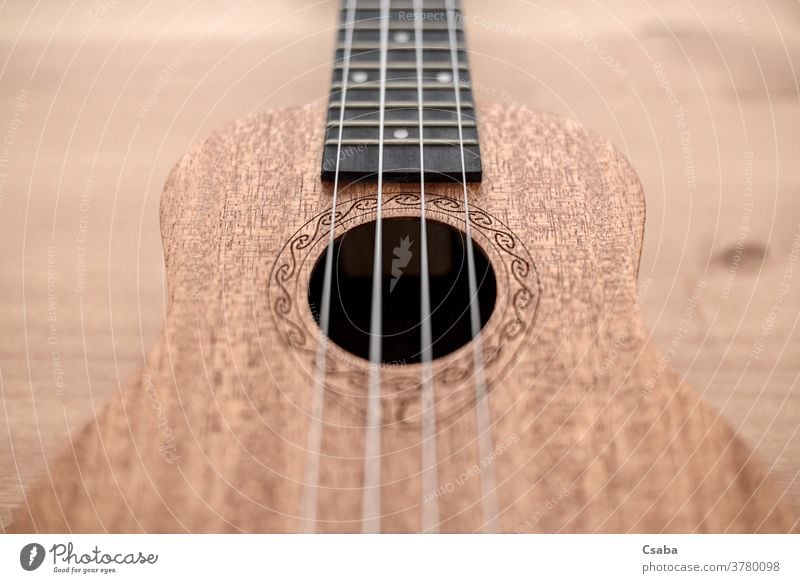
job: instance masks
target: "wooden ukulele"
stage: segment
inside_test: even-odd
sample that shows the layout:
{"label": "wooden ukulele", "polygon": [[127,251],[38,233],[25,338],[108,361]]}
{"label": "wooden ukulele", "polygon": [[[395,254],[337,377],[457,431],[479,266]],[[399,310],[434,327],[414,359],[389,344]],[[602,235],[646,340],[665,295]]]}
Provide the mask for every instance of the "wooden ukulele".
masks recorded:
{"label": "wooden ukulele", "polygon": [[181,160],[168,179],[161,201],[161,226],[169,287],[169,309],[163,334],[149,356],[147,368],[76,436],[30,495],[11,527],[17,531],[140,532],[786,532],[795,524],[795,514],[751,452],[648,343],[639,316],[636,285],[645,214],[642,187],[628,162],[606,141],[574,122],[519,108],[473,103],[461,16],[453,0],[344,0],[329,103],[256,115],[214,133]]}

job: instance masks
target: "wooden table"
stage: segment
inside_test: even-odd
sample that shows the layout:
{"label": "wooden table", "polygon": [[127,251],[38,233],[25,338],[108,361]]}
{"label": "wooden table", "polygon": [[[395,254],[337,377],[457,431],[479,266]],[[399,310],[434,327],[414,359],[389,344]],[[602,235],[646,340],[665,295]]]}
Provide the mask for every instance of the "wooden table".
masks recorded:
{"label": "wooden table", "polygon": [[[158,221],[159,191],[171,166],[191,144],[222,123],[261,110],[327,98],[337,3],[279,0],[209,6],[180,1],[147,6],[96,0],[65,7],[7,3],[0,10],[0,245],[0,315],[3,333],[0,337],[0,524],[9,524],[11,513],[33,481],[47,472],[46,460],[139,368],[165,317],[165,284]],[[800,332],[800,196],[800,105],[796,65],[800,63],[800,19],[796,2],[677,3],[658,7],[632,0],[577,5],[564,12],[561,3],[504,0],[488,3],[465,1],[476,98],[526,105],[572,117],[613,140],[638,170],[647,195],[648,221],[640,274],[641,309],[667,364],[682,372],[759,453],[800,505],[800,388]]]}

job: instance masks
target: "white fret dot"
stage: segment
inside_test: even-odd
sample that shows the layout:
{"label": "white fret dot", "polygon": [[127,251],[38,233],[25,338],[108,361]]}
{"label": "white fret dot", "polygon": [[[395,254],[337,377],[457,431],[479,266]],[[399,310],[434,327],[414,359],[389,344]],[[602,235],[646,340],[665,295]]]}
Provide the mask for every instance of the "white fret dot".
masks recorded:
{"label": "white fret dot", "polygon": [[439,83],[451,83],[453,78],[451,73],[450,72],[442,71],[437,74],[436,78]]}
{"label": "white fret dot", "polygon": [[408,138],[409,134],[408,130],[404,128],[399,128],[394,130],[393,134],[394,138],[399,139],[404,139]]}
{"label": "white fret dot", "polygon": [[351,80],[356,83],[362,83],[368,80],[368,74],[363,71],[354,71],[351,76]]}
{"label": "white fret dot", "polygon": [[411,37],[409,33],[404,31],[400,31],[395,33],[393,38],[396,43],[402,43],[402,44],[410,42]]}

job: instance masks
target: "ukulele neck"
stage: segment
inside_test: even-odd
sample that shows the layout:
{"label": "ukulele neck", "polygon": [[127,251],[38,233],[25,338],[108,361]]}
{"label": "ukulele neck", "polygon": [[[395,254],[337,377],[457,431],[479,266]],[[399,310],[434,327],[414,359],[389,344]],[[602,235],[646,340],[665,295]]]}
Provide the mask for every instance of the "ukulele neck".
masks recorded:
{"label": "ukulele neck", "polygon": [[338,29],[332,85],[330,93],[321,175],[323,180],[362,181],[377,181],[379,174],[388,182],[420,182],[424,178],[425,182],[460,181],[476,182],[481,180],[481,163],[476,119],[464,38],[463,21],[457,0],[358,0],[344,0]]}

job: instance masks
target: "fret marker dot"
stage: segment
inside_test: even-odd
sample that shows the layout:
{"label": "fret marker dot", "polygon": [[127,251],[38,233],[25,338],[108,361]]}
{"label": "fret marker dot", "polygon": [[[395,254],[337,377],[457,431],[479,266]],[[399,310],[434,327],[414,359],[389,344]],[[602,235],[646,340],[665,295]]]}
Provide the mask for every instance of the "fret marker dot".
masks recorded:
{"label": "fret marker dot", "polygon": [[404,31],[400,31],[395,33],[393,37],[395,42],[404,44],[409,42],[411,38],[410,34]]}
{"label": "fret marker dot", "polygon": [[394,138],[399,139],[404,139],[408,138],[409,134],[408,130],[404,128],[399,128],[394,130],[393,134]]}
{"label": "fret marker dot", "polygon": [[362,83],[368,80],[368,74],[363,71],[357,71],[351,74],[351,80],[356,83]]}
{"label": "fret marker dot", "polygon": [[453,78],[451,73],[450,72],[442,71],[437,74],[436,78],[439,83],[451,83]]}

